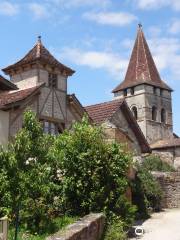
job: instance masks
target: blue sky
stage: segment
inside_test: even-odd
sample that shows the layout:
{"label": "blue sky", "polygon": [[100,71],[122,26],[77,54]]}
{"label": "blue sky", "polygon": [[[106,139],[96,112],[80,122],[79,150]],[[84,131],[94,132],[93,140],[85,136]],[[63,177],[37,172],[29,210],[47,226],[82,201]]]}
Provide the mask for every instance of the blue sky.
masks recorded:
{"label": "blue sky", "polygon": [[114,97],[111,93],[112,89],[123,80],[136,35],[137,28],[137,24],[141,22],[152,53],[161,76],[175,91],[173,93],[173,107],[174,129],[176,133],[180,134],[180,127],[179,123],[180,115],[180,49],[180,0],[38,0],[31,1],[29,0],[0,0],[0,24],[1,28],[0,39],[0,69],[13,63],[22,57],[36,43],[38,34],[42,36],[42,40],[44,44],[61,62],[77,71],[68,81],[69,93],[75,93],[83,105],[87,105],[110,100]]}

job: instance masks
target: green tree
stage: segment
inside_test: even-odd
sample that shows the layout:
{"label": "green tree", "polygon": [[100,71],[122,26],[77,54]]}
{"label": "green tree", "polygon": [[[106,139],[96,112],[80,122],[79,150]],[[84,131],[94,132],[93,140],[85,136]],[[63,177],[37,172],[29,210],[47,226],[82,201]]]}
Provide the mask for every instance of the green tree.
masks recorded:
{"label": "green tree", "polygon": [[33,231],[40,231],[53,216],[56,210],[54,197],[58,194],[60,187],[59,181],[57,177],[57,162],[50,161],[48,155],[49,148],[52,144],[54,140],[51,136],[43,134],[43,130],[34,113],[28,110],[24,115],[24,122],[23,127],[17,134],[12,142],[8,146],[7,150],[2,149],[0,155],[0,175],[1,183],[0,192],[1,200],[0,205],[1,214],[7,213],[13,221],[17,218],[18,213],[20,213],[20,221],[24,223],[27,227]]}
{"label": "green tree", "polygon": [[86,117],[84,117],[81,123],[75,123],[70,131],[66,131],[61,135],[57,137],[51,152],[51,157],[58,160],[60,164],[62,184],[62,205],[65,211],[75,214],[79,214],[83,215],[93,211],[94,212],[104,211],[110,215],[115,214],[119,215],[129,223],[131,222],[134,215],[135,208],[127,201],[125,195],[129,182],[127,176],[128,170],[132,163],[132,159],[131,154],[125,152],[123,147],[116,143],[108,143],[103,140],[104,138],[103,132],[101,128],[90,125]]}

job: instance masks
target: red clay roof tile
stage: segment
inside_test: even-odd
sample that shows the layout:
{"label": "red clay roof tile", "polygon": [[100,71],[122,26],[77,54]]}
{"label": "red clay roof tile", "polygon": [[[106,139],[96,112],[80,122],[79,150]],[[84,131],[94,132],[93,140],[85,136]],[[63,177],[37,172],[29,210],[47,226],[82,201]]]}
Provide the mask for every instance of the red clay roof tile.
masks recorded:
{"label": "red clay roof tile", "polygon": [[39,89],[42,85],[41,83],[41,85],[34,87],[33,87],[26,89],[14,91],[6,91],[0,94],[0,107],[1,109],[12,103],[14,103],[25,99],[29,96],[35,91]]}
{"label": "red clay roof tile", "polygon": [[66,66],[61,63],[51,55],[51,54],[43,45],[40,39],[39,39],[36,45],[26,54],[24,58],[23,58],[19,61],[18,62],[3,69],[4,72],[8,74],[10,70],[11,71],[12,70],[30,63],[40,62],[44,63],[49,64],[54,67],[56,67],[60,69],[60,71],[65,71],[70,75],[72,75],[75,71]]}
{"label": "red clay roof tile", "polygon": [[89,106],[85,107],[86,110],[91,118],[95,123],[99,124],[110,118],[117,110],[120,106],[124,100],[115,100],[107,102],[106,102]]}
{"label": "red clay roof tile", "polygon": [[146,40],[144,34],[142,30],[142,26],[139,26],[137,36],[135,43],[130,60],[126,75],[124,81],[116,87],[113,91],[113,93],[114,93],[127,88],[142,84],[148,84],[172,91],[172,90],[166,83],[162,81],[150,51]]}

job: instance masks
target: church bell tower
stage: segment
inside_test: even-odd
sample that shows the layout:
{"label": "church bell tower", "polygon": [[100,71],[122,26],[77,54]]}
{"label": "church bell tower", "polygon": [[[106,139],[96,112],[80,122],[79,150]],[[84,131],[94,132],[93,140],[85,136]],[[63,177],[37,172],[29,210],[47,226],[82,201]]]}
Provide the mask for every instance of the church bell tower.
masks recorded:
{"label": "church bell tower", "polygon": [[117,86],[113,91],[114,95],[114,98],[125,98],[127,103],[131,110],[138,123],[148,142],[152,143],[165,138],[173,138],[172,108],[172,103],[171,96],[172,90],[161,78],[154,61],[143,32],[141,23],[139,24],[136,39],[124,81]]}

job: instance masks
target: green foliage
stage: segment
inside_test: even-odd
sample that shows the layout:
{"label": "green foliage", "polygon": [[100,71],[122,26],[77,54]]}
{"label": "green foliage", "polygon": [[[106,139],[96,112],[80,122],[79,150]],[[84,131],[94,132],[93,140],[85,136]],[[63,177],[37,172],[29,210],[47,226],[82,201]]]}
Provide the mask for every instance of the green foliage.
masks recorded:
{"label": "green foliage", "polygon": [[83,118],[82,123],[75,123],[71,131],[66,131],[61,135],[58,136],[51,152],[51,157],[59,161],[60,165],[62,180],[62,205],[64,210],[73,214],[79,214],[83,215],[92,212],[96,212],[103,211],[107,214],[114,213],[121,216],[128,223],[132,221],[133,219],[135,209],[128,202],[124,196],[128,185],[127,172],[132,162],[131,154],[125,153],[123,147],[115,143],[106,143],[103,139],[103,133],[101,128],[89,125],[87,118]]}
{"label": "green foliage", "polygon": [[149,155],[151,156],[146,157],[143,162],[142,164],[137,164],[137,173],[135,181],[133,186],[134,194],[134,202],[138,207],[138,213],[139,213],[138,217],[143,217],[145,218],[149,216],[149,209],[152,209],[156,211],[161,209],[161,202],[163,195],[162,189],[161,188],[158,182],[153,176],[150,171],[174,171],[173,167],[172,167],[166,163],[162,162],[160,158],[159,157],[154,155]]}
{"label": "green foliage", "polygon": [[175,171],[174,167],[169,165],[168,163],[162,161],[159,156],[152,154],[145,158],[145,159],[142,165],[143,165],[143,167],[151,171],[155,171],[170,172]]}
{"label": "green foliage", "polygon": [[[131,224],[134,219],[136,208],[129,203],[125,196],[127,188],[130,184],[127,175],[129,168],[132,164],[132,158],[130,153],[126,153],[123,146],[115,143],[108,143],[104,141],[104,137],[102,129],[89,124],[87,118],[84,118],[81,123],[75,123],[70,131],[66,131],[57,137],[53,137],[43,133],[41,125],[37,120],[35,114],[28,110],[24,116],[24,121],[23,128],[18,132],[13,141],[9,144],[7,149],[2,149],[0,153],[0,215],[8,215],[13,224],[19,212],[21,228],[28,230],[32,234],[36,233],[41,234],[53,228],[54,219],[57,215],[70,214],[75,215],[84,215],[90,212],[95,212],[104,211],[109,218],[119,217],[125,221],[124,227]],[[35,239],[34,237],[29,239]]]}
{"label": "green foliage", "polygon": [[[43,240],[48,236],[55,233],[56,232],[63,229],[68,225],[73,223],[74,222],[79,218],[75,217],[71,217],[64,215],[66,216],[56,218],[48,225],[46,229],[46,233],[45,233],[41,235],[36,234],[38,233],[32,234],[26,229],[20,229],[20,231],[19,235],[18,240],[25,240],[23,239],[30,240]],[[10,229],[8,237],[9,240],[13,240],[14,238],[14,228],[10,226]]]}
{"label": "green foliage", "polygon": [[54,202],[54,198],[59,190],[61,185],[56,183],[57,182],[55,174],[56,170],[56,162],[49,161],[48,154],[48,150],[54,139],[50,136],[43,134],[41,125],[37,120],[35,115],[30,110],[24,114],[24,127],[19,132],[12,143],[10,143],[7,150],[2,149],[0,156],[0,180],[2,178],[0,190],[1,199],[0,206],[1,215],[7,213],[12,221],[14,221],[18,211],[20,210],[20,221],[24,223],[27,227],[33,231],[41,231],[42,227],[46,225],[47,222],[51,220],[55,210]]}
{"label": "green foliage", "polygon": [[103,238],[103,240],[126,240],[127,238],[127,236],[124,230],[124,224],[121,220],[117,218],[112,221],[107,226],[107,230],[106,228],[105,234]]}

